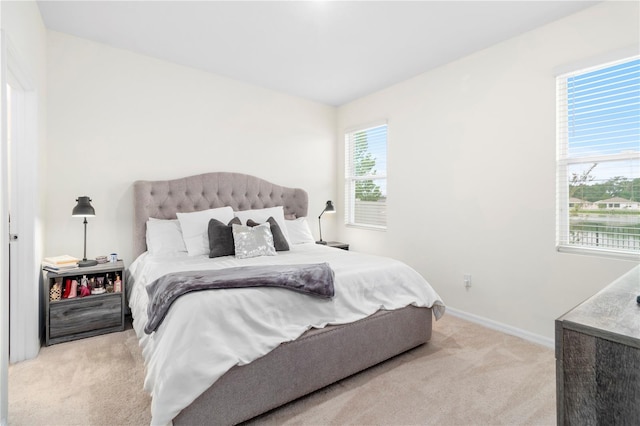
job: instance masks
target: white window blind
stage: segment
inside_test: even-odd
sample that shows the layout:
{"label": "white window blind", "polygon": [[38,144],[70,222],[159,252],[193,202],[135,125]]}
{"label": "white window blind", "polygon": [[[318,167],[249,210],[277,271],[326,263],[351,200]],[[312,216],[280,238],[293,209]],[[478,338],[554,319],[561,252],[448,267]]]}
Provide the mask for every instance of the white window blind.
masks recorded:
{"label": "white window blind", "polygon": [[557,77],[557,243],[560,250],[590,251],[605,254],[640,254],[640,56],[567,74]]}
{"label": "white window blind", "polygon": [[386,215],[387,187],[387,125],[385,124],[350,131],[345,134],[345,224],[380,229],[386,229],[387,220]]}

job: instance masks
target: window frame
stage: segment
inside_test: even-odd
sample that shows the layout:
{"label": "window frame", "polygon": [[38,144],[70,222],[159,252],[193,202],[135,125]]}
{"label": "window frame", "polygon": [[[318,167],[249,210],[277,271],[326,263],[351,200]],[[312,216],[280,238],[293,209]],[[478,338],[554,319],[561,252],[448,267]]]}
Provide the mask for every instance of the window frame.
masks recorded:
{"label": "window frame", "polygon": [[634,260],[640,260],[640,251],[624,250],[576,244],[570,242],[570,222],[569,215],[571,207],[569,184],[569,169],[571,165],[579,164],[608,163],[621,160],[640,160],[640,148],[636,151],[586,156],[570,156],[569,151],[568,121],[569,107],[568,91],[567,87],[569,78],[612,67],[625,63],[640,60],[640,55],[635,54],[616,60],[603,61],[596,65],[573,70],[556,76],[556,212],[556,249],[560,252],[595,255],[605,257]]}
{"label": "window frame", "polygon": [[[380,231],[386,231],[387,227],[386,207],[387,207],[386,201],[388,194],[385,194],[384,212],[384,225],[379,225],[368,223],[356,222],[356,209],[355,204],[356,182],[366,180],[382,180],[386,190],[388,182],[388,165],[389,127],[387,121],[383,120],[347,129],[344,132],[345,154],[344,187],[345,194],[344,195],[345,206],[344,211],[344,220],[345,226],[349,227]],[[352,136],[356,133],[375,129],[381,127],[385,127],[385,164],[384,173],[380,174],[357,176],[354,169],[354,153]]]}

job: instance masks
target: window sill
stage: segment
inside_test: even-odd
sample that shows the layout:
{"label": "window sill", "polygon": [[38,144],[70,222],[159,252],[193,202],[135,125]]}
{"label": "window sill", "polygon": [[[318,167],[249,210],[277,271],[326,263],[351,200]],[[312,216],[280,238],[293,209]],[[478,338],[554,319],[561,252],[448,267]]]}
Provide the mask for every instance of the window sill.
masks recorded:
{"label": "window sill", "polygon": [[587,255],[623,260],[640,261],[640,253],[636,253],[630,252],[591,248],[562,245],[556,247],[558,252],[565,253]]}

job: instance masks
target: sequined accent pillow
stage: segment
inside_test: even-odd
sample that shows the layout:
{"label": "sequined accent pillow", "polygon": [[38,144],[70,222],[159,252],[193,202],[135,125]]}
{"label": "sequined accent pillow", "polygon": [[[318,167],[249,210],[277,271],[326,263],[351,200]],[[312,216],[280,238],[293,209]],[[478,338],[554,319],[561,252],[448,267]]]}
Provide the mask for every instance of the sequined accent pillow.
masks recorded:
{"label": "sequined accent pillow", "polygon": [[232,228],[235,248],[235,256],[240,259],[245,258],[249,258],[261,256],[271,256],[276,255],[273,239],[269,223],[264,223],[255,227],[251,227],[244,225],[232,224]]}

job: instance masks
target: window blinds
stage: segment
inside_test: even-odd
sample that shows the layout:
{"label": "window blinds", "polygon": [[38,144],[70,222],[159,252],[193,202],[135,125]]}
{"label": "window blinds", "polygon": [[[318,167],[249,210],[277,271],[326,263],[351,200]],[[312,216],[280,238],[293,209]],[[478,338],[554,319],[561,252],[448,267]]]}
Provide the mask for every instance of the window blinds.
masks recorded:
{"label": "window blinds", "polygon": [[385,124],[347,132],[345,136],[345,214],[345,224],[355,225],[382,229],[386,228],[387,171],[387,125]]}
{"label": "window blinds", "polygon": [[557,199],[558,245],[628,252],[640,252],[640,56],[560,76],[557,79],[557,94],[558,184]]}

